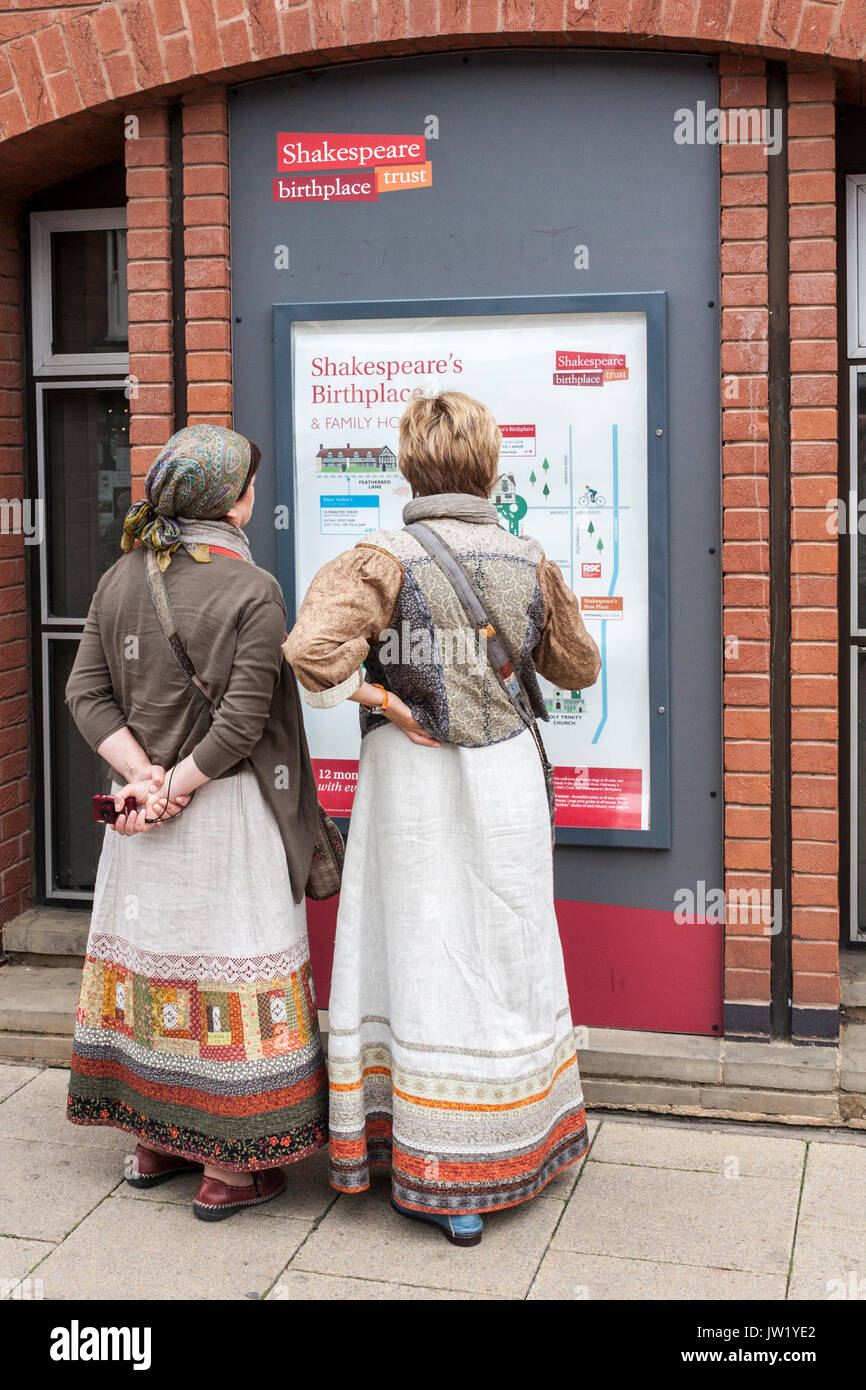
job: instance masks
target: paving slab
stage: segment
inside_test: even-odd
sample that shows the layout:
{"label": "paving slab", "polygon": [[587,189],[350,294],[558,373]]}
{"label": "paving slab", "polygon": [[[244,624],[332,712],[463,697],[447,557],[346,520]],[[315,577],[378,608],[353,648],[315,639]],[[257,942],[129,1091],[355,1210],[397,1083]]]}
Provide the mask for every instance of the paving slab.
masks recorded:
{"label": "paving slab", "polygon": [[[802,1140],[778,1136],[753,1136],[731,1128],[676,1125],[627,1123],[607,1120],[591,1149],[591,1161],[723,1173],[738,1171],[741,1176],[800,1179],[807,1146]],[[862,1155],[866,1167],[866,1149]]]}
{"label": "paving slab", "polygon": [[543,1196],[567,1200],[574,1188],[588,1154],[591,1150],[601,1124],[601,1120],[588,1117],[587,1122],[587,1128],[589,1139],[589,1148],[582,1158],[564,1170],[551,1180],[543,1190]]}
{"label": "paving slab", "polygon": [[0,1064],[0,1103],[38,1075],[38,1069],[21,1065]]}
{"label": "paving slab", "polygon": [[716,1172],[645,1168],[588,1161],[551,1243],[553,1249],[657,1261],[661,1251],[671,1263],[776,1274],[787,1273],[793,1240],[800,1178],[727,1178]]}
{"label": "paving slab", "polygon": [[816,1143],[809,1146],[800,1210],[800,1221],[818,1220],[826,1225],[861,1231],[866,1230],[866,1151],[861,1146]]}
{"label": "paving slab", "polygon": [[69,1072],[60,1068],[47,1068],[35,1074],[31,1080],[0,1105],[0,1137],[73,1146],[82,1151],[82,1160],[86,1162],[86,1152],[98,1149],[115,1155],[118,1166],[118,1177],[122,1171],[124,1155],[134,1149],[135,1139],[122,1131],[108,1127],[72,1125],[66,1118],[66,1102]]}
{"label": "paving slab", "polygon": [[39,1267],[46,1299],[71,1300],[101,1300],[108,1296],[123,1300],[229,1300],[263,1296],[279,1276],[309,1231],[308,1222],[266,1219],[253,1210],[221,1223],[198,1222],[190,1211],[175,1205],[121,1201],[112,1197],[95,1209]]}
{"label": "paving slab", "polygon": [[785,1299],[786,1277],[782,1274],[773,1275],[734,1270],[665,1263],[656,1261],[624,1259],[551,1249],[545,1256],[529,1294],[529,1300],[675,1300],[679,1301]]}
{"label": "paving slab", "polygon": [[497,1298],[496,1296],[449,1289],[438,1289],[359,1278],[327,1276],[298,1271],[291,1268],[283,1274],[267,1296],[267,1301],[318,1301],[329,1300],[352,1301],[480,1301]]}
{"label": "paving slab", "polygon": [[118,1184],[123,1174],[116,1155],[95,1148],[85,1152],[70,1146],[0,1138],[0,1174],[4,1175],[0,1189],[0,1234],[53,1241],[59,1241]]}
{"label": "paving slab", "polygon": [[[339,1196],[329,1185],[327,1151],[322,1150],[309,1157],[285,1167],[287,1183],[284,1194],[262,1207],[259,1214],[264,1218],[291,1218],[312,1222],[322,1216]],[[124,1183],[114,1194],[121,1199],[191,1207],[201,1176],[199,1172],[180,1175],[164,1185],[148,1190],[137,1190]]]}
{"label": "paving slab", "polygon": [[848,1230],[819,1221],[801,1217],[798,1226],[788,1298],[798,1300],[866,1300],[866,1229]]}
{"label": "paving slab", "polygon": [[0,1241],[0,1298],[5,1297],[27,1277],[47,1254],[56,1248],[53,1243],[1,1236]]}
{"label": "paving slab", "polygon": [[544,1197],[485,1217],[484,1237],[480,1246],[466,1249],[455,1248],[435,1229],[399,1216],[390,1206],[388,1182],[377,1182],[367,1193],[341,1197],[300,1250],[290,1267],[313,1273],[344,1277],[359,1276],[383,1282],[495,1295],[506,1298],[524,1298],[563,1208],[562,1201]]}

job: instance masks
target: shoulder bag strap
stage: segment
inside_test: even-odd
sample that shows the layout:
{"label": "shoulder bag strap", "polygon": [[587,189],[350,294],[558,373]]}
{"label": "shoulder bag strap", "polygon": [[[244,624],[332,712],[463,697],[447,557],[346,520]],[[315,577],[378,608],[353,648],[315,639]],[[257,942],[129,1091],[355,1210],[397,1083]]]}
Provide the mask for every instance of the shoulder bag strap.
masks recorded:
{"label": "shoulder bag strap", "polygon": [[462,565],[446,543],[430,528],[423,523],[415,522],[403,528],[414,537],[450,581],[470,623],[485,638],[488,659],[499,681],[524,723],[532,731],[547,778],[550,767],[535,716],[525,692],[514,669],[511,658],[500,636],[489,619],[480,597]]}
{"label": "shoulder bag strap", "polygon": [[161,629],[170,649],[173,658],[189,682],[212,707],[212,702],[196,673],[194,666],[178,633],[163,571],[159,567],[156,552],[146,547],[145,564],[146,580],[149,593]]}

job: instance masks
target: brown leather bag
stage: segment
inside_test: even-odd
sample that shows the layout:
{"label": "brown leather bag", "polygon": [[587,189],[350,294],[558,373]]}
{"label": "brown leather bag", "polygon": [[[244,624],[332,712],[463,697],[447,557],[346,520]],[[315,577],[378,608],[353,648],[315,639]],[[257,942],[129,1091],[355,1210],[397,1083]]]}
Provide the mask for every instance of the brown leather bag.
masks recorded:
{"label": "brown leather bag", "polygon": [[343,837],[333,820],[329,817],[320,804],[318,810],[319,826],[309,874],[305,890],[306,896],[313,900],[322,900],[332,897],[340,891],[345,851]]}

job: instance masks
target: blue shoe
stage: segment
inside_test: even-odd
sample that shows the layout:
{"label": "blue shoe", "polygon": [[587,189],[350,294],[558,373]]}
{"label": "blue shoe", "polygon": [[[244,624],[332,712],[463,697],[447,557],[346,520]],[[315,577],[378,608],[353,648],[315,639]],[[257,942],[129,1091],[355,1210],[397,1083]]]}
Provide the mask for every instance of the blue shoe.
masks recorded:
{"label": "blue shoe", "polygon": [[481,1243],[483,1231],[483,1220],[478,1214],[443,1215],[412,1210],[401,1205],[391,1197],[391,1207],[402,1216],[436,1226],[452,1244],[463,1247],[476,1246]]}

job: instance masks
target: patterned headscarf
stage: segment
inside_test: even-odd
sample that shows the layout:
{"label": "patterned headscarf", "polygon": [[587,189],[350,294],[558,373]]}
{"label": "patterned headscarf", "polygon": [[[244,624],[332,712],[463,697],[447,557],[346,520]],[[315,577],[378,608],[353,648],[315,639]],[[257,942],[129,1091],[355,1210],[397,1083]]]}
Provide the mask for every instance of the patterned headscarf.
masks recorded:
{"label": "patterned headscarf", "polygon": [[166,569],[180,542],[181,533],[175,518],[215,519],[225,516],[237,500],[247,479],[251,461],[251,444],[245,437],[222,426],[199,424],[184,428],[173,435],[161,450],[145,479],[145,500],[132,505],[124,521],[121,550],[132,550],[136,540],[157,552],[161,569]]}

